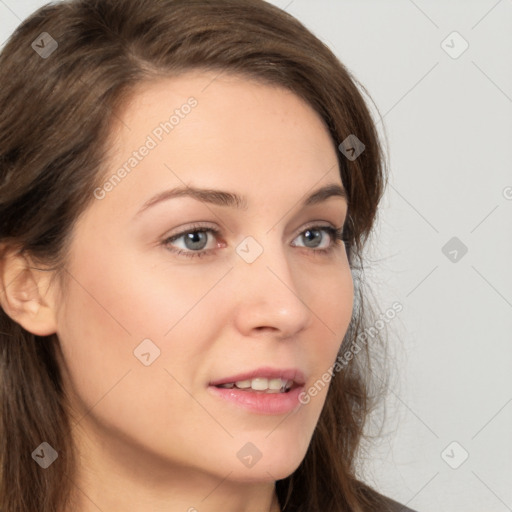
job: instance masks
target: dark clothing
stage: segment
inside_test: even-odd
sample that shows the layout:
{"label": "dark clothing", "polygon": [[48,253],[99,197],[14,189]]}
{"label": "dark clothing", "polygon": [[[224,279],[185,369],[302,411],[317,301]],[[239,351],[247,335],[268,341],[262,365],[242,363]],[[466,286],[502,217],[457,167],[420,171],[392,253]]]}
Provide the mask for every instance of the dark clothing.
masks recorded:
{"label": "dark clothing", "polygon": [[365,510],[373,512],[418,512],[405,505],[400,503],[378,492],[367,484],[360,482],[360,490],[365,497],[368,504],[367,508]]}
{"label": "dark clothing", "polygon": [[[389,509],[385,511],[387,512],[418,512],[406,506],[387,497],[384,497],[388,504]],[[377,512],[381,512],[379,511],[374,511]]]}

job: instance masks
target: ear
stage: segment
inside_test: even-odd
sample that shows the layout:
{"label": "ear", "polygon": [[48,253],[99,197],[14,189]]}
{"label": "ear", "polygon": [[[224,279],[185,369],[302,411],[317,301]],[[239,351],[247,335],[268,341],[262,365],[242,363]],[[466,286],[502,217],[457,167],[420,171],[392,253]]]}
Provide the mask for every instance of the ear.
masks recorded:
{"label": "ear", "polygon": [[19,251],[10,250],[3,252],[0,262],[0,306],[11,318],[26,330],[36,335],[45,336],[55,333],[57,329],[53,295],[50,290],[52,284],[51,280],[55,271],[38,269],[29,258]]}

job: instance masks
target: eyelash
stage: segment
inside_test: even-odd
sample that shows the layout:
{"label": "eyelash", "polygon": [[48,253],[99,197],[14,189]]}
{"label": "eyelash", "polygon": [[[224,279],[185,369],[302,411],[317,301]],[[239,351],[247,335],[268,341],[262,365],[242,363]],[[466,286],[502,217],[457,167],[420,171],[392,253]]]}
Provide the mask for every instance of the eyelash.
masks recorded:
{"label": "eyelash", "polygon": [[[190,258],[207,256],[219,249],[210,249],[197,251],[180,249],[170,246],[170,242],[173,242],[187,234],[201,232],[214,234],[217,238],[220,234],[220,230],[212,227],[206,227],[198,225],[193,225],[186,230],[165,239],[162,243],[168,250],[180,256],[184,256]],[[327,248],[316,249],[312,248],[309,250],[316,255],[329,255],[336,249],[347,243],[343,235],[343,227],[338,228],[328,225],[310,225],[296,235],[299,236],[310,230],[313,231],[317,230],[327,232],[330,237],[332,244]],[[309,249],[306,247],[299,247],[303,249]]]}

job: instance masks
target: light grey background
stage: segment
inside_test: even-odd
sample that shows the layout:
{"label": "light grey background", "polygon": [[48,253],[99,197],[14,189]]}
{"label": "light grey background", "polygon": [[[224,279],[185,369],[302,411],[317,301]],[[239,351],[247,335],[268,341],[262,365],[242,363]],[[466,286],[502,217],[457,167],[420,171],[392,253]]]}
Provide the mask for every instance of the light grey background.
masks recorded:
{"label": "light grey background", "polygon": [[[373,105],[372,110],[389,147],[390,182],[382,207],[377,231],[371,245],[372,257],[368,277],[377,292],[380,311],[384,312],[397,300],[405,308],[391,323],[392,384],[387,405],[388,416],[383,437],[373,445],[365,457],[364,478],[382,492],[422,512],[512,512],[512,66],[512,0],[435,1],[419,0],[270,0],[295,16],[325,42],[368,90],[383,118],[382,124]],[[40,1],[0,0],[0,44],[7,38],[19,22],[44,3]],[[465,256],[456,246],[443,253],[442,248],[454,236],[469,249]]]}

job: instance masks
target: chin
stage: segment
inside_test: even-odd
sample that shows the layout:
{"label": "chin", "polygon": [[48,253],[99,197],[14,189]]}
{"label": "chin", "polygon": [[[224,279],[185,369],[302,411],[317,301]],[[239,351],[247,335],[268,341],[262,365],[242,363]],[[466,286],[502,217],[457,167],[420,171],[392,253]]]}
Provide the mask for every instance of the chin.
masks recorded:
{"label": "chin", "polygon": [[295,471],[302,461],[302,459],[298,459],[293,465],[288,461],[276,464],[264,464],[260,461],[258,464],[251,468],[238,468],[230,474],[230,480],[245,483],[255,483],[274,482],[288,477]]}
{"label": "chin", "polygon": [[[273,450],[268,448],[261,455],[259,459],[256,451],[254,453],[252,461],[250,456],[245,456],[244,451],[239,458],[242,460],[236,460],[235,464],[231,464],[232,473],[230,478],[241,482],[271,482],[289,477],[296,470],[303,460],[305,455],[305,450],[299,449],[296,444],[293,449],[281,449],[276,446]],[[248,453],[252,452],[250,448],[246,452]]]}

